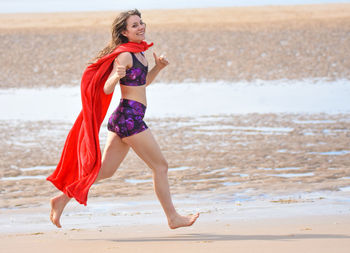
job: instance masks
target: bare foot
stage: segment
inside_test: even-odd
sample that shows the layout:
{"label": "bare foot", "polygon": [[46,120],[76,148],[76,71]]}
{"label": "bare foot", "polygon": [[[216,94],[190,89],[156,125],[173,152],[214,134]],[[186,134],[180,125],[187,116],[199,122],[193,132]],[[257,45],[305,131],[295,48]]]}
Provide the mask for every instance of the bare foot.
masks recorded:
{"label": "bare foot", "polygon": [[184,216],[182,216],[178,215],[168,221],[169,226],[171,229],[175,229],[177,228],[190,226],[196,221],[199,216],[199,213],[198,213],[194,215]]}
{"label": "bare foot", "polygon": [[61,228],[60,219],[60,218],[65,206],[66,206],[70,199],[70,198],[65,195],[66,194],[62,194],[60,195],[55,197],[50,200],[51,207],[50,218],[51,222],[59,228]]}

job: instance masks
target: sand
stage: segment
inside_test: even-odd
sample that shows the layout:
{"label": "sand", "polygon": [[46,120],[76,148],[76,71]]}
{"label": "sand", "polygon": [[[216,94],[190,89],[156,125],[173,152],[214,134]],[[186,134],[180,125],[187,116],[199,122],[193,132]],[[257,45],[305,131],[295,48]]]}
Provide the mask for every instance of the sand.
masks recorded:
{"label": "sand", "polygon": [[[169,178],[173,194],[185,194],[191,191],[208,194],[233,194],[251,189],[245,196],[254,196],[262,194],[284,195],[302,192],[335,191],[348,186],[350,174],[349,167],[350,155],[349,144],[349,115],[340,115],[256,114],[221,116],[194,118],[178,118],[148,119],[147,123],[156,137],[163,153],[169,163]],[[7,157],[0,162],[2,180],[0,184],[1,198],[0,207],[5,208],[38,205],[58,191],[50,184],[45,182],[45,176],[52,172],[60,156],[66,135],[71,127],[70,123],[58,124],[58,122],[21,122],[13,123],[4,121],[0,127],[4,143],[1,147],[1,153]],[[92,187],[89,197],[138,196],[145,194],[153,194],[152,174],[148,167],[131,151],[116,174],[112,177]],[[101,150],[106,140],[106,126],[102,126]],[[38,176],[42,178],[16,180],[9,180],[19,176]],[[284,176],[288,173],[300,175],[295,177]],[[34,167],[45,165],[44,169]],[[36,191],[36,197],[31,193]]]}
{"label": "sand", "polygon": [[[326,4],[318,5],[271,7],[219,8],[184,10],[143,11],[143,19],[148,25],[147,40],[156,43],[147,56],[152,64],[153,60],[151,52],[166,53],[171,64],[166,72],[162,73],[156,80],[164,82],[202,81],[225,80],[229,81],[263,79],[268,80],[281,79],[326,78],[331,80],[350,77],[350,42],[350,4]],[[85,66],[110,39],[110,26],[116,14],[115,12],[89,12],[85,13],[15,14],[0,14],[0,32],[2,44],[0,48],[2,70],[0,74],[0,87],[18,87],[78,85]]]}
{"label": "sand", "polygon": [[[40,221],[45,222],[48,199],[57,193],[56,189],[44,180],[57,164],[66,135],[72,124],[65,122],[35,121],[0,121],[1,152],[0,167],[0,211],[3,221],[10,220],[7,225],[16,224],[14,215],[29,216],[25,232],[18,229],[11,233],[0,231],[0,252],[41,252],[48,249],[52,252],[179,252],[286,252],[348,252],[350,245],[349,219],[350,211],[348,200],[350,172],[349,128],[350,114],[269,114],[215,115],[208,117],[151,118],[147,123],[154,133],[169,164],[169,178],[172,192],[176,198],[196,193],[209,201],[218,196],[224,196],[220,201],[231,201],[244,197],[243,204],[238,201],[232,203],[232,210],[220,209],[214,202],[209,205],[200,203],[194,208],[191,201],[191,195],[187,196],[190,205],[181,210],[187,213],[197,210],[203,212],[195,227],[171,231],[167,227],[163,216],[154,223],[147,221],[147,213],[134,215],[141,223],[101,227],[84,227],[79,217],[86,223],[92,222],[94,215],[86,215],[82,212],[68,213],[65,220],[72,216],[78,225],[67,225],[64,229],[36,229],[36,215],[41,215]],[[154,52],[166,52],[171,63],[168,70],[160,75],[157,80],[162,82],[211,81],[223,80],[232,81],[263,79],[267,80],[317,78],[332,80],[350,77],[350,4],[327,4],[307,6],[220,8],[184,10],[142,11],[148,27],[147,39],[155,43]],[[93,12],[89,13],[0,14],[1,57],[0,88],[9,88],[78,85],[85,65],[109,39],[109,25],[116,14],[111,12]],[[114,177],[92,186],[89,197],[124,203],[122,198],[140,199],[153,194],[150,169],[131,151]],[[269,204],[258,208],[246,209],[246,199],[257,199]],[[319,214],[325,206],[323,200],[328,198],[333,204],[332,193],[336,199],[333,213],[328,205],[326,215]],[[330,195],[309,197],[302,193],[331,192]],[[301,210],[299,214],[279,217],[278,213],[286,213],[290,210]],[[123,215],[116,210],[108,214],[122,220]],[[267,216],[260,217],[258,210],[266,210]],[[106,141],[102,135],[101,146]],[[151,51],[147,54],[151,62]],[[308,212],[304,204],[314,213]],[[243,209],[235,210],[242,205]]]}
{"label": "sand", "polygon": [[7,253],[22,252],[32,253],[37,252],[44,252],[43,249],[53,252],[74,252],[78,253],[101,252],[194,252],[211,252],[216,251],[225,252],[283,252],[287,253],[297,252],[324,253],[335,251],[339,253],[347,253],[350,246],[349,221],[350,215],[340,215],[327,217],[308,217],[296,218],[292,220],[275,218],[235,222],[221,221],[208,223],[202,220],[192,228],[173,231],[168,230],[165,226],[153,225],[152,228],[143,226],[117,227],[112,228],[108,227],[96,230],[76,229],[46,232],[40,232],[4,235],[0,235],[0,250]]}

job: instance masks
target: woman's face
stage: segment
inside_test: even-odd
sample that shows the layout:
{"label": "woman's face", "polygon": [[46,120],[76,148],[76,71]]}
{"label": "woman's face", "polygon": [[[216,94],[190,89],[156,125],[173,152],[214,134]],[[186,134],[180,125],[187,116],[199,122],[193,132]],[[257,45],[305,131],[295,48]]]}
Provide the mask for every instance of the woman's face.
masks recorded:
{"label": "woman's face", "polygon": [[145,25],[139,16],[135,15],[131,15],[127,20],[127,25],[126,30],[122,32],[123,35],[128,38],[130,42],[134,42],[139,43],[145,39]]}

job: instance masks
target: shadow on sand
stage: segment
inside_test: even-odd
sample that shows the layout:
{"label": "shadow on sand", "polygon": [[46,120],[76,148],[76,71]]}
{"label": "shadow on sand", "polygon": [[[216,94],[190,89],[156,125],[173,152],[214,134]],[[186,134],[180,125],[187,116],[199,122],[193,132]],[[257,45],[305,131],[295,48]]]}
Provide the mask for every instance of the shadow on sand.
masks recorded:
{"label": "shadow on sand", "polygon": [[247,241],[251,240],[274,241],[302,240],[309,239],[349,239],[350,235],[334,234],[300,234],[278,235],[228,235],[230,234],[223,235],[217,234],[195,233],[187,234],[171,236],[163,237],[140,237],[134,238],[112,239],[84,239],[89,241],[92,240],[104,240],[118,242],[166,242],[181,241],[185,242],[192,241]]}

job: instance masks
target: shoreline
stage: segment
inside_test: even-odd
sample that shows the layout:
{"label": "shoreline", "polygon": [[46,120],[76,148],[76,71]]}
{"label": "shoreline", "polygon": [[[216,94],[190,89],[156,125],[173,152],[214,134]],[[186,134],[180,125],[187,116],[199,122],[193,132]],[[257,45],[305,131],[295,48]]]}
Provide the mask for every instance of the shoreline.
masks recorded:
{"label": "shoreline", "polygon": [[[128,206],[120,199],[113,200],[120,204],[112,205],[113,199],[97,199],[90,202],[90,208],[73,205],[68,206],[66,211],[62,218],[63,229],[57,229],[50,223],[48,215],[48,205],[37,208],[27,208],[19,221],[20,225],[26,229],[4,233],[0,232],[0,250],[8,253],[21,251],[25,246],[25,253],[40,252],[44,248],[50,248],[51,252],[73,251],[78,253],[95,252],[109,252],[117,250],[123,252],[142,252],[162,252],[166,250],[170,252],[211,252],[218,249],[222,252],[236,252],[259,251],[262,247],[272,253],[283,251],[287,253],[307,249],[311,253],[327,253],[331,250],[335,250],[339,253],[347,253],[350,246],[350,210],[348,205],[331,202],[324,204],[327,199],[319,199],[315,201],[295,202],[264,203],[260,206],[255,203],[241,202],[230,204],[213,202],[208,206],[193,198],[187,203],[175,201],[175,205],[179,205],[179,211],[184,214],[193,211],[201,211],[200,217],[192,227],[170,230],[167,225],[166,220],[159,204],[155,204],[155,195],[151,199],[151,209],[147,202],[141,203],[139,199],[128,198],[132,204]],[[2,214],[1,218],[11,220],[13,225],[17,211],[12,209],[11,215],[1,210]],[[108,200],[107,213],[103,205],[103,200]],[[324,207],[332,212],[324,212]],[[40,223],[47,223],[40,228]],[[125,211],[126,206],[130,211]],[[136,200],[138,205],[134,205]]]}
{"label": "shoreline", "polygon": [[[322,191],[309,193],[305,192],[283,195],[274,194],[270,195],[264,194],[251,197],[241,195],[233,196],[224,196],[210,192],[206,192],[187,195],[183,194],[173,194],[174,205],[183,215],[200,212],[200,217],[199,221],[213,225],[218,222],[228,223],[255,222],[277,219],[281,220],[314,218],[318,220],[324,217],[350,216],[349,200],[347,198],[348,191]],[[31,206],[6,208],[0,208],[1,215],[0,222],[0,236],[21,234],[54,232],[59,230],[70,231],[77,229],[82,230],[98,230],[103,228],[122,227],[126,228],[136,226],[167,226],[166,218],[160,205],[155,195],[145,195],[130,197],[125,196],[107,197],[90,197],[86,207],[73,200],[67,206],[61,220],[63,228],[59,229],[52,225],[49,219],[49,197],[46,203]]]}

